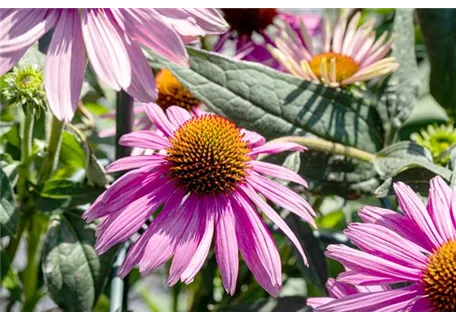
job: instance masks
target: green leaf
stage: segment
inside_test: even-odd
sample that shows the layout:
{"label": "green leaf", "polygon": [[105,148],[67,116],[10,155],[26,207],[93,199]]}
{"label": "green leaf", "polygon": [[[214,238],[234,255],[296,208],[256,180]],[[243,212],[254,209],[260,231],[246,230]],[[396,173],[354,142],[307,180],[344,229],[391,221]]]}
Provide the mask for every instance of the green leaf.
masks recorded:
{"label": "green leaf", "polygon": [[430,185],[429,181],[437,175],[433,172],[421,167],[415,167],[399,173],[393,177],[386,179],[384,183],[375,191],[376,197],[382,198],[388,196],[394,195],[393,183],[401,181],[423,196],[427,196],[429,191]]}
{"label": "green leaf", "polygon": [[349,158],[339,155],[333,155],[326,153],[311,150],[301,154],[301,167],[299,174],[304,177],[309,183],[309,189],[313,194],[324,195],[338,195],[347,198],[353,199],[365,194],[372,194],[379,185],[377,175],[371,163],[369,163],[355,159]]}
{"label": "green leaf", "polygon": [[395,57],[400,66],[398,70],[393,73],[389,79],[381,95],[380,100],[379,110],[386,110],[386,118],[384,122],[384,128],[386,133],[385,142],[389,144],[393,140],[395,132],[399,129],[401,125],[409,116],[414,106],[416,98],[418,94],[420,83],[415,55],[415,30],[413,20],[413,9],[396,9],[393,27],[394,40],[392,44],[392,56]]}
{"label": "green leaf", "polygon": [[323,289],[328,278],[328,273],[326,263],[326,259],[322,249],[321,249],[319,241],[316,239],[310,226],[304,223],[294,215],[289,215],[287,218],[287,222],[299,241],[307,257],[309,265],[307,268],[300,257],[298,257],[298,265],[304,277],[317,287],[323,290]]}
{"label": "green leaf", "polygon": [[452,174],[451,178],[450,183],[451,188],[454,188],[456,185],[456,148],[452,148],[451,150],[450,157],[449,166],[452,171]]}
{"label": "green leaf", "polygon": [[70,167],[74,169],[85,169],[86,161],[86,155],[83,148],[74,135],[67,131],[63,131],[62,141],[61,146],[60,156],[59,160],[65,165]]}
{"label": "green leaf", "polygon": [[383,178],[388,178],[394,176],[410,167],[421,167],[440,175],[446,179],[449,180],[451,176],[451,171],[443,167],[437,165],[432,162],[432,156],[428,150],[413,142],[403,141],[385,148],[379,152],[374,160],[374,166],[379,175]]}
{"label": "green leaf", "polygon": [[54,302],[65,311],[91,311],[97,300],[108,277],[113,255],[113,250],[99,257],[93,248],[95,240],[94,232],[95,224],[85,224],[79,216],[71,214],[55,215],[50,224],[43,250],[42,272],[50,295]]}
{"label": "green leaf", "polygon": [[381,122],[376,110],[366,101],[345,90],[331,88],[300,79],[258,64],[240,61],[218,54],[192,48],[188,48],[190,59],[190,68],[179,67],[151,52],[149,53],[165,67],[171,70],[181,83],[212,110],[228,117],[244,128],[256,131],[269,138],[276,138],[281,136],[309,132],[324,139],[352,146],[371,152],[379,150],[383,144]]}
{"label": "green leaf", "polygon": [[81,183],[68,180],[52,180],[40,185],[36,186],[34,193],[38,207],[42,212],[50,212],[59,209],[59,210],[89,203],[91,203],[105,190],[102,188],[91,186]]}
{"label": "green leaf", "polygon": [[456,9],[417,9],[417,13],[425,46],[427,51],[431,66],[430,85],[430,92],[439,103],[454,117],[456,116],[456,92],[455,88],[456,84]]}
{"label": "green leaf", "polygon": [[2,237],[7,235],[12,236],[16,234],[16,231],[18,219],[18,212],[14,195],[10,182],[8,177],[3,170],[0,169],[0,232]]}
{"label": "green leaf", "polygon": [[17,301],[21,299],[21,295],[22,291],[19,277],[17,273],[13,268],[10,260],[7,254],[2,250],[0,250],[0,275],[1,275],[0,279],[1,287],[7,289],[10,293],[10,299]]}

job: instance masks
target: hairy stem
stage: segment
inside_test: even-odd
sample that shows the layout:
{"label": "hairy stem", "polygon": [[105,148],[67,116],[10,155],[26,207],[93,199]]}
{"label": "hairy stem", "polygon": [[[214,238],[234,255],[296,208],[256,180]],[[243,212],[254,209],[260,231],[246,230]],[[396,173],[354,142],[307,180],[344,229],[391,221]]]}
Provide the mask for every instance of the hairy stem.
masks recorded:
{"label": "hairy stem", "polygon": [[29,168],[31,163],[32,148],[33,134],[33,130],[35,114],[35,109],[32,107],[26,109],[25,116],[25,120],[23,125],[21,145],[21,163],[19,169],[18,175],[17,190],[21,209],[24,204],[27,196],[27,180],[29,172]]}
{"label": "hairy stem", "polygon": [[352,147],[333,142],[318,138],[297,136],[286,136],[288,137],[283,137],[272,140],[268,143],[285,142],[293,142],[307,147],[313,150],[321,151],[333,154],[341,155],[352,158],[367,162],[371,162],[375,159],[375,155],[365,151]]}
{"label": "hairy stem", "polygon": [[39,179],[38,183],[43,183],[49,179],[57,166],[59,158],[64,123],[53,117],[52,122],[50,135],[48,140],[47,151],[43,161],[43,167]]}

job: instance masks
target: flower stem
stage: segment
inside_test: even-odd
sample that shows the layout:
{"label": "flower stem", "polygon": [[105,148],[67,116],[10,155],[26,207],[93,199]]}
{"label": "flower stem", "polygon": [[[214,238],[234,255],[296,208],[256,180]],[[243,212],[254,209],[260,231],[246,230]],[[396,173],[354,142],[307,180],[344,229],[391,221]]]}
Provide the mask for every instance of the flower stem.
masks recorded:
{"label": "flower stem", "polygon": [[31,107],[29,108],[25,108],[25,119],[22,132],[23,136],[21,142],[21,164],[19,168],[18,177],[17,190],[21,209],[26,200],[27,192],[27,180],[29,172],[29,168],[31,163],[31,156],[33,136],[33,130],[35,114],[35,108]]}
{"label": "flower stem", "polygon": [[309,148],[313,150],[321,151],[334,154],[341,155],[352,158],[367,162],[371,162],[375,159],[375,155],[371,153],[352,147],[333,142],[318,138],[314,138],[298,136],[286,136],[288,137],[283,137],[272,140],[268,143],[287,142],[292,142],[300,144]]}
{"label": "flower stem", "polygon": [[[133,104],[134,100],[125,91],[121,91],[117,94],[116,115],[116,159],[122,158],[130,155],[131,149],[127,147],[121,146],[118,143],[122,135],[132,132],[133,126]],[[117,276],[117,270],[124,260],[130,244],[129,240],[121,246],[113,266],[113,270],[111,280],[110,312],[117,312],[127,310],[128,287],[128,283],[124,283],[124,280]]]}
{"label": "flower stem", "polygon": [[59,156],[62,138],[62,134],[64,126],[64,123],[60,121],[55,117],[53,115],[52,119],[51,132],[48,141],[47,152],[43,161],[43,167],[39,178],[38,183],[43,183],[50,178],[58,163]]}

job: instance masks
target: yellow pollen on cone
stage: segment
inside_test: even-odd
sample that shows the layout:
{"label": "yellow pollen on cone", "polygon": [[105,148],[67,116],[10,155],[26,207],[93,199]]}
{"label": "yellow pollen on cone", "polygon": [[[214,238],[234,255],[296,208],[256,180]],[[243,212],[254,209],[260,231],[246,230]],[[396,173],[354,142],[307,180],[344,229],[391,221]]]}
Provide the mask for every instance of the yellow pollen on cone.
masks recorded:
{"label": "yellow pollen on cone", "polygon": [[199,105],[199,100],[194,97],[178,80],[169,70],[163,68],[156,76],[156,80],[158,91],[158,98],[156,102],[160,107],[164,110],[171,106],[179,106],[186,109],[186,110],[191,111],[195,107]]}
{"label": "yellow pollen on cone", "polygon": [[331,76],[331,72],[334,72],[333,70],[335,67],[335,82],[339,83],[355,74],[360,68],[359,64],[355,62],[352,58],[338,53],[329,52],[316,55],[309,63],[311,69],[318,79],[322,80],[324,83],[326,76],[332,82]]}

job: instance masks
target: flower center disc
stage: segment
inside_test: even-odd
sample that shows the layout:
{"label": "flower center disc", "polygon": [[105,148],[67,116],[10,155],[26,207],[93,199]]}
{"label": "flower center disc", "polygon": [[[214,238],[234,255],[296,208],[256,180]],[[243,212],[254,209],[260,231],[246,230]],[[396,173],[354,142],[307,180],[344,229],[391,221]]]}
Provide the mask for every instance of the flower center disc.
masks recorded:
{"label": "flower center disc", "polygon": [[269,26],[277,15],[277,10],[272,8],[251,8],[247,9],[222,9],[224,13],[224,17],[230,25],[231,29],[236,30],[239,34],[246,35],[251,35],[253,31],[261,32]]}
{"label": "flower center disc", "polygon": [[175,136],[171,140],[172,146],[167,149],[167,158],[171,163],[171,175],[178,180],[180,184],[186,188],[189,193],[210,194],[226,193],[232,191],[238,183],[244,179],[246,175],[247,161],[251,160],[246,154],[251,151],[246,142],[242,140],[243,136],[237,126],[232,122],[218,115],[205,115],[193,118],[185,123],[175,132]]}
{"label": "flower center disc", "polygon": [[428,261],[427,269],[423,276],[422,280],[425,286],[425,290],[428,295],[428,297],[437,311],[456,312],[456,241],[451,240],[435,251]]}
{"label": "flower center disc", "polygon": [[320,79],[322,78],[322,63],[326,63],[326,74],[330,75],[330,68],[331,62],[334,58],[335,63],[335,67],[336,81],[339,83],[355,74],[361,67],[351,58],[341,54],[329,52],[330,53],[323,53],[315,56],[309,63],[310,67],[315,75]]}
{"label": "flower center disc", "polygon": [[158,98],[156,102],[160,107],[164,110],[171,106],[179,106],[186,109],[186,110],[191,111],[194,107],[198,106],[200,102],[185,88],[182,85],[174,76],[169,70],[163,69],[158,73],[156,77],[156,81],[158,89]]}

